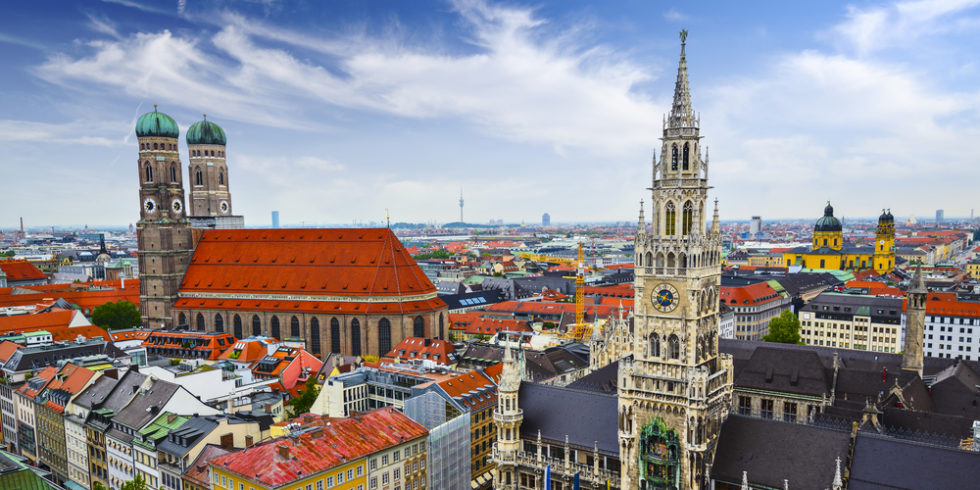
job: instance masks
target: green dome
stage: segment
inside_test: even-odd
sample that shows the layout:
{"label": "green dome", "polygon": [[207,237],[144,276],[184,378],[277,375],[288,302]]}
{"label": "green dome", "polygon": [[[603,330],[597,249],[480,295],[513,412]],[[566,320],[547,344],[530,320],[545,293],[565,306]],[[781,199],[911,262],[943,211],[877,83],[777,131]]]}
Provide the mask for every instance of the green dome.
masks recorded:
{"label": "green dome", "polygon": [[842,231],[842,226],[839,220],[833,216],[833,208],[829,202],[825,208],[824,216],[817,221],[814,228],[814,232],[838,232]]}
{"label": "green dome", "polygon": [[160,137],[179,138],[179,129],[177,124],[174,119],[167,115],[156,111],[156,106],[154,106],[154,111],[141,115],[136,124],[136,133],[138,137]]}
{"label": "green dome", "polygon": [[226,135],[220,126],[205,119],[192,124],[186,133],[186,141],[188,145],[196,145],[200,144],[211,145],[226,145]]}

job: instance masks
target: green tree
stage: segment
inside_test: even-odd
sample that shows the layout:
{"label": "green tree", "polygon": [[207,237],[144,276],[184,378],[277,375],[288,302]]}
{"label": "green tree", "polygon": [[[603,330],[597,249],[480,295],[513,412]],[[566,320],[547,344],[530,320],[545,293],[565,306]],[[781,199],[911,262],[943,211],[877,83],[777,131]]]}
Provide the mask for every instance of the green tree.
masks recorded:
{"label": "green tree", "polygon": [[769,324],[769,332],[763,337],[762,341],[777,343],[798,344],[802,344],[800,333],[800,322],[796,315],[790,310],[784,310],[779,317],[773,318]]}
{"label": "green tree", "polygon": [[92,490],[108,490],[103,484],[99,482],[95,482]]}
{"label": "green tree", "polygon": [[310,376],[305,383],[305,388],[301,391],[299,396],[292,398],[288,403],[292,418],[298,416],[309,411],[318,395],[316,380],[316,376]]}
{"label": "green tree", "polygon": [[146,483],[144,477],[137,474],[134,479],[126,482],[120,487],[120,490],[152,490]]}
{"label": "green tree", "polygon": [[140,313],[134,304],[125,300],[120,300],[115,302],[108,302],[98,306],[93,310],[91,319],[94,324],[110,330],[131,328],[137,326],[141,323],[141,318]]}

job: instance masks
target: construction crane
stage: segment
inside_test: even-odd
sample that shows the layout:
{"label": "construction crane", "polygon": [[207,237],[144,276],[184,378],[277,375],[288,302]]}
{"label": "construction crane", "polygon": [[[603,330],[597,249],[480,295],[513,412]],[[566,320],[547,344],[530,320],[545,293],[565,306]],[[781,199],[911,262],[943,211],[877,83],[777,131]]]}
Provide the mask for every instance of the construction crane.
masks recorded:
{"label": "construction crane", "polygon": [[581,325],[584,323],[585,309],[585,294],[584,290],[585,284],[585,271],[583,249],[583,245],[581,241],[578,244],[578,265],[575,285],[576,283],[575,299],[576,303],[575,314],[575,321],[576,325]]}

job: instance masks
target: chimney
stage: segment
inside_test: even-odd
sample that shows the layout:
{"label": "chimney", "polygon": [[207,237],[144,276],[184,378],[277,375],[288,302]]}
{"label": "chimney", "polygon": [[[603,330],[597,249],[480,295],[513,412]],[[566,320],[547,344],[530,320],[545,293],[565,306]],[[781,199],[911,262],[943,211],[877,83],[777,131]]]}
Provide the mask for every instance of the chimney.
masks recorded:
{"label": "chimney", "polygon": [[289,447],[285,444],[279,444],[277,447],[279,456],[284,459],[289,459]]}

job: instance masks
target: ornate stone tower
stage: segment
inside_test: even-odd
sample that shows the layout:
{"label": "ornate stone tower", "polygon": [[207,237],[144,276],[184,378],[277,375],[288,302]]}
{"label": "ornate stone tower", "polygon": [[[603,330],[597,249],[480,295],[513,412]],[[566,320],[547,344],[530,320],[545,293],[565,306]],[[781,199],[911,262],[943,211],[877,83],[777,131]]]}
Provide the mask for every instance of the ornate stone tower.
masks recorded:
{"label": "ornate stone tower", "polygon": [[889,272],[893,269],[895,256],[894,247],[895,235],[894,218],[889,210],[883,210],[882,214],[879,218],[876,233],[876,239],[874,245],[873,264],[874,270],[880,274]]}
{"label": "ornate stone tower", "polygon": [[635,330],[632,355],[618,362],[619,432],[622,477],[620,489],[701,489],[709,487],[708,475],[721,425],[730,408],[732,383],[731,358],[718,353],[717,339],[721,252],[721,239],[716,217],[710,232],[705,228],[708,165],[707,156],[701,157],[699,123],[691,106],[685,52],[686,31],[681,32],[681,53],[672,109],[664,124],[660,162],[654,161],[652,191],[652,230],[648,233],[644,224],[638,226],[635,242]]}
{"label": "ornate stone tower", "polygon": [[221,127],[206,119],[206,113],[204,119],[191,125],[186,136],[189,153],[189,166],[191,209],[190,215],[194,217],[219,216],[228,216],[232,215],[231,198],[229,187],[229,178],[225,155],[226,147],[226,136]]}
{"label": "ornate stone tower", "polygon": [[902,369],[917,372],[921,378],[923,369],[923,337],[926,303],[928,292],[921,273],[921,265],[917,265],[916,270],[910,284],[907,296],[908,303],[906,328],[902,358]]}
{"label": "ornate stone tower", "polygon": [[182,183],[182,167],[179,160],[178,147],[179,128],[170,116],[156,111],[155,107],[154,111],[143,115],[137,121],[136,130],[139,146],[138,171],[139,175],[141,212],[137,227],[142,325],[148,328],[170,328],[174,327],[172,309],[176,301],[178,288],[192,253],[192,233],[186,214],[184,189]]}
{"label": "ornate stone tower", "polygon": [[494,470],[494,489],[518,489],[517,464],[517,453],[523,450],[520,435],[520,427],[523,420],[523,410],[518,407],[518,393],[521,382],[521,368],[518,362],[513,357],[509,344],[505,352],[504,362],[498,387],[498,403],[494,415],[494,421],[497,428],[497,438],[495,449],[494,461],[499,462]]}

